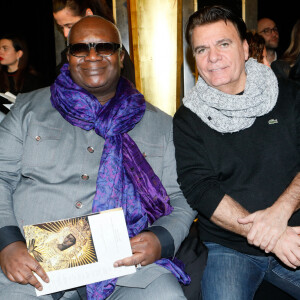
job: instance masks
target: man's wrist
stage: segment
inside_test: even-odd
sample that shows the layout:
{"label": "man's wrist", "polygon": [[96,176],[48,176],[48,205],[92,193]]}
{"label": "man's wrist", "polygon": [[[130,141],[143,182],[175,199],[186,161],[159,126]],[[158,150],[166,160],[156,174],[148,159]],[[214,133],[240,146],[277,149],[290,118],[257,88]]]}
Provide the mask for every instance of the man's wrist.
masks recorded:
{"label": "man's wrist", "polygon": [[162,258],[166,258],[174,256],[175,248],[174,244],[174,240],[168,230],[161,226],[152,226],[154,227],[149,227],[143,231],[150,231],[156,235],[160,242],[161,246],[161,256]]}
{"label": "man's wrist", "polygon": [[18,226],[6,226],[1,228],[0,229],[0,251],[11,243],[19,241],[26,242]]}
{"label": "man's wrist", "polygon": [[296,209],[296,204],[295,206],[296,201],[292,200],[292,202],[290,196],[287,192],[282,195],[279,198],[272,206],[277,212],[278,214],[281,218],[285,218],[287,222],[295,211]]}
{"label": "man's wrist", "polygon": [[284,192],[275,203],[276,204],[281,204],[281,209],[284,209],[284,212],[288,213],[290,218],[292,214],[300,208],[300,173],[296,173],[298,174],[296,175],[291,183]]}

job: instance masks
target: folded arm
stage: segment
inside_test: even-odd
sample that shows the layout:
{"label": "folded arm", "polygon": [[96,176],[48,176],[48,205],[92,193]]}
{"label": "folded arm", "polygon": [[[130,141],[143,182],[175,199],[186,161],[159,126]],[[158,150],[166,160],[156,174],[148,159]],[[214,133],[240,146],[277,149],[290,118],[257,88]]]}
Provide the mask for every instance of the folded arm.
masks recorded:
{"label": "folded arm", "polygon": [[281,235],[285,232],[289,220],[293,213],[299,209],[300,201],[300,173],[298,173],[288,187],[273,205],[263,210],[257,211],[244,218],[239,218],[239,224],[252,224],[252,227],[247,236],[247,239],[249,243],[259,247],[267,253],[271,252],[274,248]]}
{"label": "folded arm", "polygon": [[[287,223],[293,212],[299,208],[299,201],[298,193],[300,189],[298,174],[289,187],[282,195],[274,205],[262,211],[251,214],[243,207],[231,197],[222,190],[218,177],[210,163],[209,155],[201,136],[197,135],[199,131],[194,124],[199,124],[187,110],[183,110],[174,119],[174,138],[176,149],[176,156],[178,167],[179,182],[188,201],[192,208],[197,209],[199,213],[203,215],[217,225],[225,229],[247,238],[249,243],[261,248],[274,244],[270,251],[274,252],[284,263],[293,261],[297,263],[300,257],[300,253],[296,252],[288,258],[287,254],[291,248],[296,246],[300,239],[294,235],[293,245],[280,242],[281,246],[276,248],[276,242],[287,240],[280,236],[287,236],[286,232],[291,230],[287,227]],[[268,231],[275,226],[275,234],[270,236]],[[256,229],[255,239],[248,240]],[[251,219],[255,215],[260,217]],[[281,247],[281,251],[277,250]]]}

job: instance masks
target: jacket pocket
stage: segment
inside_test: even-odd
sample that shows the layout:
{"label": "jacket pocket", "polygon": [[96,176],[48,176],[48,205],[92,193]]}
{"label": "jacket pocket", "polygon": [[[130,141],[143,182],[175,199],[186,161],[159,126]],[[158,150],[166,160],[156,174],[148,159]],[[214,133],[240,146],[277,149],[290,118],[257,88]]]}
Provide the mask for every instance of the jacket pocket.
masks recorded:
{"label": "jacket pocket", "polygon": [[157,176],[161,179],[162,178],[163,168],[163,156],[164,152],[163,145],[159,143],[155,144],[153,144],[136,140],[136,143],[139,148],[141,152],[152,168]]}
{"label": "jacket pocket", "polygon": [[32,167],[41,166],[46,166],[50,164],[55,164],[56,160],[56,156],[58,152],[58,147],[61,136],[61,129],[55,128],[46,127],[41,125],[37,123],[33,123],[29,125],[27,134],[24,145],[23,157],[22,161],[24,165]]}

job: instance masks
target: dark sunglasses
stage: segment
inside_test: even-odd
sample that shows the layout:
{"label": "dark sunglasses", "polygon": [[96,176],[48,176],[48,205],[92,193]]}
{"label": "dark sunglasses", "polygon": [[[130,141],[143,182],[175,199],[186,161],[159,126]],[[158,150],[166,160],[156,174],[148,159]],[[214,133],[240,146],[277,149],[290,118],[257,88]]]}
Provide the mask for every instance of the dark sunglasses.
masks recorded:
{"label": "dark sunglasses", "polygon": [[69,53],[74,56],[77,57],[85,57],[89,55],[91,47],[92,48],[94,48],[97,55],[100,56],[104,57],[111,56],[114,52],[120,48],[121,48],[121,45],[116,43],[77,43],[75,44],[69,44],[68,49],[69,47]]}

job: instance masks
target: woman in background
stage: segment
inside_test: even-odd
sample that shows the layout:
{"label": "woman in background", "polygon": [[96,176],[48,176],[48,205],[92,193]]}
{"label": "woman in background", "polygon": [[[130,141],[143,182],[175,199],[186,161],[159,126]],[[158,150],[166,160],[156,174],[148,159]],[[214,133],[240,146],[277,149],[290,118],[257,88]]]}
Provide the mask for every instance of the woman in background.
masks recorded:
{"label": "woman in background", "polygon": [[28,52],[26,42],[18,36],[10,34],[6,34],[0,38],[0,92],[4,93],[8,91],[13,94],[16,95],[21,92],[28,92],[39,88],[43,86],[43,81],[41,78],[33,68],[29,66],[28,61]]}
{"label": "woman in background", "polygon": [[271,65],[272,68],[277,77],[288,78],[294,80],[296,79],[294,77],[293,79],[294,69],[292,73],[291,70],[295,65],[298,57],[300,54],[300,19],[298,19],[296,23],[294,25],[291,34],[291,39],[289,47],[287,49],[283,54],[279,60],[274,61]]}
{"label": "woman in background", "polygon": [[249,46],[249,57],[256,59],[258,63],[259,62],[264,64],[269,67],[271,67],[270,66],[267,60],[267,53],[264,38],[257,33],[253,31],[247,31],[246,36],[247,42]]}

